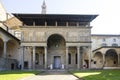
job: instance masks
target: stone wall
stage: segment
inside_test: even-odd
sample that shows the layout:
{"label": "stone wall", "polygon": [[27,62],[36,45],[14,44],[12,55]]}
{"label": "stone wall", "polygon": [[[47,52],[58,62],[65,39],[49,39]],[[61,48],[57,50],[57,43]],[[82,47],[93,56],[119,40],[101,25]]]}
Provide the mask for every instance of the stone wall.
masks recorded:
{"label": "stone wall", "polygon": [[0,70],[13,70],[17,69],[17,60],[13,59],[8,59],[0,58]]}
{"label": "stone wall", "polygon": [[75,41],[79,42],[77,41],[84,42],[90,42],[91,41],[91,37],[90,34],[91,36],[91,31],[90,30],[92,29],[87,27],[83,28],[78,27],[80,28],[73,28],[75,27],[70,28],[66,27],[64,28],[52,27],[48,28],[47,26],[47,28],[43,27],[45,28],[41,27],[43,28],[37,28],[39,27],[35,28],[28,27],[30,28],[22,28],[23,36],[23,41],[26,41],[24,42],[29,41],[38,41],[36,42],[40,41],[39,42],[47,41],[47,40],[49,37],[50,36],[54,34],[58,34],[62,36],[63,36],[66,41],[77,42]]}

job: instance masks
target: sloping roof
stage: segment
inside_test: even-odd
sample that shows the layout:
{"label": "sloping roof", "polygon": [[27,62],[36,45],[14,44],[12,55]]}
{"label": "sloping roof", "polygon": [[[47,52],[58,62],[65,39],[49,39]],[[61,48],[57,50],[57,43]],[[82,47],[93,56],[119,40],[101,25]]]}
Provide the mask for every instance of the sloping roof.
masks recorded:
{"label": "sloping roof", "polygon": [[35,22],[46,22],[44,21],[49,22],[56,22],[54,21],[63,22],[90,22],[95,19],[98,15],[83,15],[69,14],[23,14],[13,13],[13,15],[23,22],[25,24],[27,24]]}
{"label": "sloping roof", "polygon": [[16,29],[20,27],[18,26],[22,26],[22,22],[15,17],[13,17],[9,19],[5,21],[4,20],[4,24],[8,26],[8,28],[12,29]]}
{"label": "sloping roof", "polygon": [[7,31],[0,27],[0,31],[4,32],[5,33],[9,36],[10,36],[19,42],[20,42],[20,40],[11,34]]}

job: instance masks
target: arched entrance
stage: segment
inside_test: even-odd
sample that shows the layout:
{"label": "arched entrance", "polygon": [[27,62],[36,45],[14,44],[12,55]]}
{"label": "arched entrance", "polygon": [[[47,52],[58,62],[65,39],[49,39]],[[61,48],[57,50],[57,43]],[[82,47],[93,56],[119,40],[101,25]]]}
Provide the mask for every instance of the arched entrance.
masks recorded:
{"label": "arched entrance", "polygon": [[115,50],[114,49],[110,49],[106,52],[105,57],[105,67],[116,67],[118,64],[118,56]]}
{"label": "arched entrance", "polygon": [[65,50],[66,46],[65,48],[65,40],[61,35],[57,34],[54,34],[50,36],[47,41],[48,51],[48,65],[53,65],[51,66],[55,69],[60,69],[62,65],[66,64],[65,63],[65,52],[66,54]]}
{"label": "arched entrance", "polygon": [[95,68],[102,68],[103,66],[103,56],[101,52],[96,52],[94,56],[94,60],[93,63],[95,66]]}

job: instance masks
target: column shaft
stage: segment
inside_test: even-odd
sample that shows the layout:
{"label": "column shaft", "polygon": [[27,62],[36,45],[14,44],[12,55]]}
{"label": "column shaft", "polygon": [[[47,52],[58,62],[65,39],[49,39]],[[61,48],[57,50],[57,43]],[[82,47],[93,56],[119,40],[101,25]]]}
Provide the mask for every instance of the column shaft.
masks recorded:
{"label": "column shaft", "polygon": [[103,69],[105,65],[105,54],[103,54]]}
{"label": "column shaft", "polygon": [[3,54],[4,52],[3,57],[6,58],[7,52],[6,54],[7,50],[6,52],[7,48],[7,41],[5,41],[4,44],[4,50]]}
{"label": "column shaft", "polygon": [[77,47],[77,68],[80,69],[80,63],[81,65],[80,56],[80,47]]}
{"label": "column shaft", "polygon": [[24,67],[24,46],[21,47],[22,52],[21,59],[21,68],[23,71]]}
{"label": "column shaft", "polygon": [[35,54],[36,50],[35,52],[35,47],[33,47],[33,69],[35,69]]}
{"label": "column shaft", "polygon": [[68,69],[68,49],[70,48],[66,47],[66,69]]}
{"label": "column shaft", "polygon": [[47,69],[47,47],[44,47],[45,53],[45,69]]}

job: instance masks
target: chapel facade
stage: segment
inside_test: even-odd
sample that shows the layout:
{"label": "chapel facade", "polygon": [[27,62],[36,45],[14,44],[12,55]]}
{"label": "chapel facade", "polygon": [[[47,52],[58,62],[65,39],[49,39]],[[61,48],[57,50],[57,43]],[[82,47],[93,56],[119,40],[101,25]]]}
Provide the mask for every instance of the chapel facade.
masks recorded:
{"label": "chapel facade", "polygon": [[86,68],[90,68],[91,45],[91,29],[90,22],[98,16],[96,15],[81,15],[55,14],[12,14],[16,17],[21,21],[23,22],[23,25],[21,26],[20,27],[22,35],[21,42],[21,46],[23,51],[22,55],[22,59],[24,63],[22,63],[22,67],[26,68],[39,69],[79,69],[86,65]]}
{"label": "chapel facade", "polygon": [[[117,46],[107,47],[107,44],[106,47],[101,41],[103,37],[102,37],[98,35],[91,35],[91,30],[92,26],[89,24],[99,15],[88,15],[68,14],[46,14],[46,5],[44,0],[42,7],[42,11],[41,14],[25,14],[17,13],[11,14],[14,16],[13,17],[8,14],[1,4],[0,5],[0,11],[1,9],[0,18],[1,22],[0,23],[0,70],[21,69],[52,69],[66,70],[69,69],[101,69],[115,67],[115,68],[119,67],[119,45]],[[113,53],[114,57],[110,57]],[[106,51],[106,55],[104,57],[104,55]],[[118,40],[117,44],[118,42],[119,44],[119,38]],[[101,44],[105,47],[99,45]],[[117,38],[119,37],[118,35]]]}

